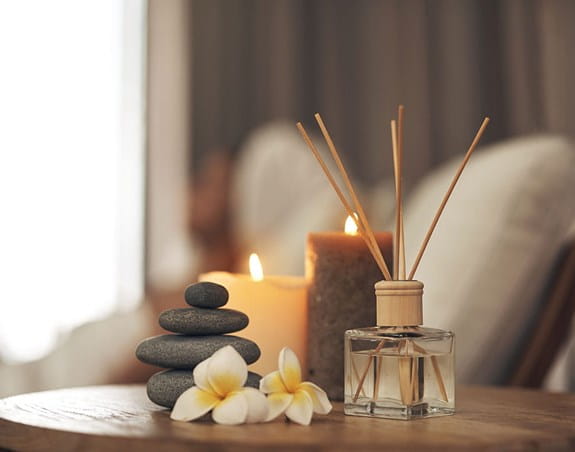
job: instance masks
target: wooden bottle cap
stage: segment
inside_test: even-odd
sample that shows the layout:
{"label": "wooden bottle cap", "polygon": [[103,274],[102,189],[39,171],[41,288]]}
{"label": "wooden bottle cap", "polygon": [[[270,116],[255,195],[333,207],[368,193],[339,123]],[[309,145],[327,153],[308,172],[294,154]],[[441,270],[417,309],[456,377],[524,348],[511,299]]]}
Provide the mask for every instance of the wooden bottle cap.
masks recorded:
{"label": "wooden bottle cap", "polygon": [[422,282],[413,280],[382,280],[375,284],[377,322],[377,326],[414,326],[423,324],[422,304],[423,288],[424,286]]}

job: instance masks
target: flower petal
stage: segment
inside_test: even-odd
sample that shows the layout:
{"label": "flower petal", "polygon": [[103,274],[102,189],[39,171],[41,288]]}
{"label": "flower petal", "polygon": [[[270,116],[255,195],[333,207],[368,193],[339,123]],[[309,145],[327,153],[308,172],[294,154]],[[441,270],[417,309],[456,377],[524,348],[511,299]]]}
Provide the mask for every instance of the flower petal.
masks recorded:
{"label": "flower petal", "polygon": [[195,386],[183,392],[178,398],[170,415],[171,419],[179,421],[188,421],[196,419],[202,416],[208,412],[220,402],[219,398],[214,395]]}
{"label": "flower petal", "polygon": [[246,363],[239,353],[231,346],[225,346],[214,353],[209,360],[207,370],[207,378],[210,385],[216,393],[222,396],[226,396],[230,393],[241,389],[246,381],[248,372]]}
{"label": "flower petal", "polygon": [[295,394],[292,402],[287,409],[285,413],[288,418],[292,421],[302,425],[309,425],[311,421],[313,413],[313,403],[311,398],[306,391],[297,391]]}
{"label": "flower petal", "polygon": [[313,383],[309,382],[304,382],[300,384],[298,389],[306,392],[310,397],[312,401],[313,405],[313,409],[315,413],[322,414],[327,414],[332,410],[332,406],[324,390],[323,390],[318,386]]}
{"label": "flower petal", "polygon": [[247,387],[241,390],[242,393],[245,397],[248,403],[248,411],[247,416],[245,422],[250,423],[262,422],[267,419],[268,411],[268,404],[266,396],[258,390],[250,387]]}
{"label": "flower petal", "polygon": [[280,351],[279,358],[279,369],[283,382],[290,393],[291,392],[295,392],[301,381],[301,369],[299,361],[294,352],[289,347],[285,347]]}
{"label": "flower petal", "polygon": [[237,391],[231,393],[214,408],[212,412],[212,418],[216,423],[230,425],[237,425],[245,422],[248,414],[248,403],[247,399],[243,393],[243,391]]}
{"label": "flower petal", "polygon": [[215,392],[209,383],[208,378],[208,364],[211,357],[201,362],[195,367],[193,371],[193,375],[194,385],[198,386],[201,389],[210,392]]}
{"label": "flower petal", "polygon": [[267,394],[270,393],[276,393],[280,392],[283,393],[288,392],[286,387],[283,382],[281,375],[279,371],[274,371],[264,377],[260,380],[260,391],[261,391]]}
{"label": "flower petal", "polygon": [[270,421],[274,419],[284,412],[288,407],[293,400],[294,395],[289,393],[275,393],[268,395],[267,399],[268,405],[268,413],[266,421]]}

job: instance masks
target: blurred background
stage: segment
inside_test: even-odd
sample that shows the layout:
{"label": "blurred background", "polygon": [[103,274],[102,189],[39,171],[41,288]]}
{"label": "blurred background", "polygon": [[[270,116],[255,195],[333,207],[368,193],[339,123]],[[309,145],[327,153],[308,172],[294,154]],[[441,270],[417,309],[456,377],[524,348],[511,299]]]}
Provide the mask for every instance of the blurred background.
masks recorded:
{"label": "blurred background", "polygon": [[137,363],[132,352],[140,339],[160,331],[155,319],[162,309],[183,305],[183,288],[208,270],[246,271],[248,253],[258,251],[267,273],[303,275],[306,232],[342,229],[345,215],[294,126],[301,119],[321,147],[312,115],[320,111],[378,229],[391,229],[394,215],[390,125],[400,103],[406,107],[404,168],[408,262],[413,257],[454,171],[485,115],[492,118],[479,150],[448,207],[416,277],[426,283],[426,319],[430,325],[454,330],[458,336],[458,372],[461,382],[518,385],[575,391],[574,341],[570,333],[575,296],[575,88],[575,3],[570,1],[390,0],[105,0],[97,2],[62,0],[0,0],[0,289],[0,396],[62,386],[144,381],[155,369]]}

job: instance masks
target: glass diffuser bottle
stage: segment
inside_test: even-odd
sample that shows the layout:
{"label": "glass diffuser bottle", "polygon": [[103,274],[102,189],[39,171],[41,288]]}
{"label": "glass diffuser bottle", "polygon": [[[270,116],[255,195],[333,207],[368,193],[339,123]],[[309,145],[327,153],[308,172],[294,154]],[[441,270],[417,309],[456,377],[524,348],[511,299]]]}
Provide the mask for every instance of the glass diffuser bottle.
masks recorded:
{"label": "glass diffuser bottle", "polygon": [[405,270],[402,195],[402,155],[403,105],[398,107],[398,121],[391,120],[391,127],[396,195],[396,213],[393,276],[391,275],[375,239],[367,218],[331,137],[320,115],[314,115],[353,202],[355,212],[301,123],[297,124],[299,131],[319,163],[349,216],[356,219],[358,230],[386,279],[375,284],[377,315],[377,326],[345,331],[345,379],[344,410],[347,415],[378,417],[405,420],[454,414],[455,405],[454,384],[454,336],[452,332],[423,327],[422,305],[423,283],[412,280],[434,230],[450,196],[489,122],[488,116],[484,119],[440,204],[407,277]]}
{"label": "glass diffuser bottle", "polygon": [[408,420],[426,417],[449,415],[454,413],[455,402],[454,387],[454,333],[422,326],[422,305],[423,283],[413,280],[384,281],[376,282],[375,289],[377,308],[377,326],[350,330],[345,332],[345,414]]}

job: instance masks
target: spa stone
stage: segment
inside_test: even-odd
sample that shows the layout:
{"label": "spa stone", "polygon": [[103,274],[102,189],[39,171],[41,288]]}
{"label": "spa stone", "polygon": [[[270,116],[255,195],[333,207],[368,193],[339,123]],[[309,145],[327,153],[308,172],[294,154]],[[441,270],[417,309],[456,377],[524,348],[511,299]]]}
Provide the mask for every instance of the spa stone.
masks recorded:
{"label": "spa stone", "polygon": [[[148,380],[147,387],[147,393],[150,400],[159,405],[169,408],[173,407],[178,397],[186,390],[194,385],[193,374],[192,370],[167,370],[156,373]],[[255,373],[249,372],[245,386],[252,387],[258,389],[261,376]]]}
{"label": "spa stone", "polygon": [[173,309],[162,312],[159,318],[159,323],[161,327],[171,332],[194,336],[213,335],[236,332],[245,328],[249,322],[248,316],[239,311],[228,309],[211,309],[193,307],[189,308]]}
{"label": "spa stone", "polygon": [[185,301],[191,306],[203,308],[209,308],[214,309],[223,306],[227,303],[229,295],[227,290],[224,286],[211,282],[200,282],[188,286],[185,291]]}
{"label": "spa stone", "polygon": [[229,335],[215,336],[194,336],[172,335],[162,335],[146,339],[139,344],[136,350],[136,355],[139,360],[145,363],[165,368],[188,369],[193,369],[197,364],[211,356],[214,352],[227,345],[232,345],[248,364],[254,363],[260,356],[260,349],[255,343],[247,339]]}

